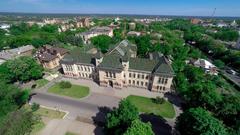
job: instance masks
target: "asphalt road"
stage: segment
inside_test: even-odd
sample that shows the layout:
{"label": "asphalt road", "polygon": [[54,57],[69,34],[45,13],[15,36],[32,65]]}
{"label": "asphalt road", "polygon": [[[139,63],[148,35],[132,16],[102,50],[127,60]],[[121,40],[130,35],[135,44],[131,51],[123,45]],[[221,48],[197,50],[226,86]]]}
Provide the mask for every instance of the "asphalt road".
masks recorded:
{"label": "asphalt road", "polygon": [[117,106],[120,99],[113,97],[111,97],[95,93],[91,93],[91,95],[90,96],[80,100],[68,98],[66,97],[62,97],[55,95],[47,93],[35,93],[37,94],[33,95],[30,101],[30,103],[33,103],[34,102],[44,106],[51,107],[61,110],[65,110],[69,112],[68,116],[67,117],[71,119],[75,119],[78,116],[83,116],[86,118],[91,118],[95,116],[99,111],[99,107],[108,107],[110,108],[115,107]]}

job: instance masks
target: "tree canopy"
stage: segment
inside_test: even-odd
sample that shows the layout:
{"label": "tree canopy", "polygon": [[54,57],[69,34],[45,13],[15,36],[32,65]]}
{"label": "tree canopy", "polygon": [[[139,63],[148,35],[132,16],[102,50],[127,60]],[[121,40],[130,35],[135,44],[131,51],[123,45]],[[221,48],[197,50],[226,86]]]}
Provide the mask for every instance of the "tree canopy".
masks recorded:
{"label": "tree canopy", "polygon": [[221,121],[220,121],[214,117],[207,111],[201,108],[192,108],[188,110],[181,114],[177,120],[177,128],[181,134],[186,135],[228,135],[227,130],[224,126]]}
{"label": "tree canopy", "polygon": [[106,35],[101,35],[91,38],[91,43],[98,48],[104,53],[106,53],[108,50],[110,46],[113,41],[112,41],[111,37],[110,37]]}
{"label": "tree canopy", "polygon": [[154,135],[153,130],[152,132],[151,124],[149,123],[145,123],[141,121],[138,119],[137,119],[133,121],[131,125],[123,135]]}
{"label": "tree canopy", "polygon": [[42,77],[43,73],[43,68],[38,64],[36,60],[30,57],[25,56],[12,60],[10,60],[6,62],[1,65],[0,66],[0,75],[1,79],[5,80],[7,82],[14,82],[19,81],[24,82],[29,81],[33,79],[38,79]]}
{"label": "tree canopy", "polygon": [[120,101],[119,106],[117,109],[115,109],[111,112],[107,114],[107,121],[106,126],[108,130],[109,133],[112,134],[119,135],[125,132],[127,128],[131,125],[132,121],[139,119],[139,114],[137,108],[133,105],[126,99]]}

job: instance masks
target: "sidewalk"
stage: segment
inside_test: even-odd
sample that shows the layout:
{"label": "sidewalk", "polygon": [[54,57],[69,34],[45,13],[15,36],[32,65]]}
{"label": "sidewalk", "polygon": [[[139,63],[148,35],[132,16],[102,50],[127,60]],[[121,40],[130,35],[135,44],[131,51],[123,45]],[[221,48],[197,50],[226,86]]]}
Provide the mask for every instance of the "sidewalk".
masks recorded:
{"label": "sidewalk", "polygon": [[101,135],[102,134],[100,130],[97,130],[96,126],[95,126],[91,124],[80,122],[75,120],[63,119],[54,119],[50,121],[49,121],[45,128],[38,134],[41,135],[65,135],[66,132],[70,132],[75,133],[81,135],[94,135],[97,131],[99,135]]}
{"label": "sidewalk", "polygon": [[91,80],[77,79],[67,78],[63,78],[59,80],[64,80],[72,82],[74,84],[82,85],[87,86],[90,88],[91,92],[97,93],[105,95],[112,96],[120,98],[125,98],[129,96],[130,95],[145,96],[143,97],[155,98],[157,96],[163,97],[164,95],[160,93],[151,92],[151,91],[144,89],[132,87],[129,87],[120,89],[116,89],[109,87],[101,87],[96,83]]}

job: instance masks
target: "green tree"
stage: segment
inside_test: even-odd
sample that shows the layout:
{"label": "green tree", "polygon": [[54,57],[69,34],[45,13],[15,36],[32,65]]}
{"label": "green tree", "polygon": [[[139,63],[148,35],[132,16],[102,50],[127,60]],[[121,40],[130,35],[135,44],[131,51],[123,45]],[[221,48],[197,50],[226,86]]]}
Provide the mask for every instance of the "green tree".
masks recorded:
{"label": "green tree", "polygon": [[58,84],[61,86],[59,87],[63,89],[70,88],[72,87],[72,84],[68,81],[62,81]]}
{"label": "green tree", "polygon": [[1,65],[0,66],[0,77],[4,79],[5,81],[10,82],[14,82],[19,81],[24,82],[29,81],[33,79],[38,79],[42,77],[43,73],[43,68],[38,64],[36,60],[30,57],[25,56],[12,60],[10,60],[6,62]]}
{"label": "green tree", "polygon": [[213,64],[219,68],[222,69],[225,67],[225,63],[223,61],[219,60],[214,60]]}
{"label": "green tree", "polygon": [[150,48],[152,45],[150,41],[151,39],[149,35],[144,36],[136,37],[135,38],[135,42],[137,46],[138,49],[137,50],[138,55],[142,57],[145,57],[148,53],[150,49]]}
{"label": "green tree", "polygon": [[131,125],[124,134],[125,135],[154,135],[153,131],[152,130],[151,125],[150,123],[146,123],[142,122],[138,119],[137,119],[133,121]]}
{"label": "green tree", "polygon": [[238,119],[240,115],[240,97],[239,95],[235,95],[227,94],[229,95],[225,95],[222,101],[223,102],[220,102],[218,107],[215,113],[217,116],[219,118],[223,120],[225,124],[229,126],[234,128],[234,129],[238,130],[240,124],[240,120]]}
{"label": "green tree", "polygon": [[22,91],[18,88],[12,85],[8,84],[5,84],[1,79],[0,86],[0,107],[0,123],[8,113],[14,111],[19,107],[26,103],[27,99],[28,101],[29,93],[25,91]]}
{"label": "green tree", "polygon": [[15,111],[8,114],[5,120],[0,123],[0,134],[3,135],[25,135],[30,134],[33,128],[33,125],[38,122],[39,122],[40,118],[38,116],[32,115],[34,114],[30,111],[27,111],[23,109],[22,109]]}
{"label": "green tree", "polygon": [[11,31],[9,32],[13,35],[20,35],[25,33],[29,31],[29,26],[25,23],[21,23],[18,25],[12,25],[9,30]]}
{"label": "green tree", "polygon": [[105,53],[108,51],[109,47],[112,42],[112,41],[111,37],[110,37],[106,35],[101,35],[91,38],[91,43],[98,48],[101,49],[102,52]]}
{"label": "green tree", "polygon": [[228,135],[227,131],[225,127],[222,123],[222,122],[217,119],[214,117],[207,111],[201,108],[191,108],[183,113],[178,117],[176,126],[179,132],[184,135]]}
{"label": "green tree", "polygon": [[216,104],[220,102],[222,99],[221,95],[220,94],[216,92],[216,87],[214,83],[210,81],[198,81],[200,82],[193,83],[190,87],[188,91],[186,93],[186,99],[190,105],[190,106],[194,107],[198,107],[198,106],[202,107],[207,108],[210,110],[215,110],[216,108]]}
{"label": "green tree", "polygon": [[222,29],[213,35],[215,37],[213,38],[219,39],[225,41],[237,41],[237,40],[239,37],[238,31],[230,29]]}
{"label": "green tree", "polygon": [[57,33],[58,31],[58,26],[57,25],[53,25],[48,24],[46,25],[45,25],[42,27],[42,31],[50,33]]}
{"label": "green tree", "polygon": [[119,106],[118,108],[113,110],[113,111],[107,114],[107,120],[106,127],[108,131],[110,134],[114,134],[116,135],[124,133],[126,130],[131,124],[133,120],[139,119],[139,114],[137,108],[133,105],[127,99],[123,99],[125,100],[120,101]]}

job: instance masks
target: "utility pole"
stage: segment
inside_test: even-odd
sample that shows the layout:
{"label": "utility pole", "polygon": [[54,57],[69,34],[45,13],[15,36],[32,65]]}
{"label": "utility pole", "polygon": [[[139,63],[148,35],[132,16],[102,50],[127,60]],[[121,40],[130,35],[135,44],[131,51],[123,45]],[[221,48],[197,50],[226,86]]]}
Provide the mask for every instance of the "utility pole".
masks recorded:
{"label": "utility pole", "polygon": [[215,17],[214,16],[216,12],[216,8],[215,7],[211,16],[211,17]]}

